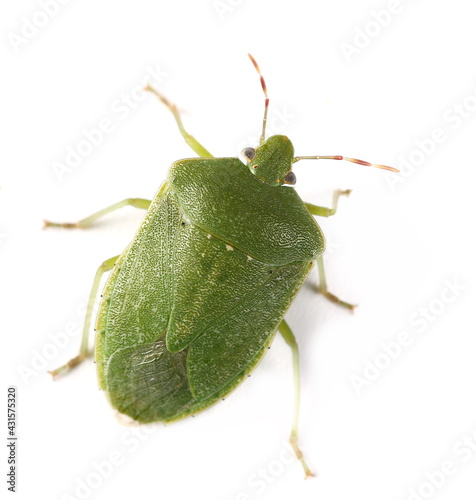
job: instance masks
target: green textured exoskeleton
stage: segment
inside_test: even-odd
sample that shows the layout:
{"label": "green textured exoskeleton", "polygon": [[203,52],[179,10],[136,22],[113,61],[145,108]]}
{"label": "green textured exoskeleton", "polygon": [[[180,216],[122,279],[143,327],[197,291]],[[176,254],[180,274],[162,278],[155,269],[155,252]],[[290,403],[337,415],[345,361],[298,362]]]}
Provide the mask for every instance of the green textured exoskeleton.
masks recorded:
{"label": "green textured exoskeleton", "polygon": [[153,200],[129,199],[107,208],[75,224],[62,224],[47,222],[47,226],[86,227],[104,214],[125,205],[148,209],[145,218],[131,243],[121,255],[105,261],[97,272],[88,309],[80,355],[51,373],[57,375],[78,364],[88,356],[88,335],[93,305],[102,273],[112,270],[104,290],[97,319],[95,355],[100,386],[106,393],[113,407],[138,422],[171,422],[194,414],[210,406],[231,392],[256,366],[279,330],[293,351],[296,388],[296,407],[291,441],[307,475],[312,475],[297,445],[297,429],[299,394],[298,348],[293,335],[283,318],[315,262],[319,263],[320,291],[331,300],[349,308],[353,308],[327,291],[322,260],[324,237],[312,215],[329,216],[335,213],[338,196],[349,191],[336,191],[333,209],[304,203],[294,189],[286,184],[295,184],[292,164],[303,158],[348,159],[341,157],[295,157],[291,141],[285,136],[264,137],[268,102],[265,83],[260,77],[266,97],[265,116],[259,148],[245,148],[246,165],[237,158],[215,158],[184,129],[176,107],[155,90],[150,88],[171,110],[186,141],[201,157],[177,161],[171,165],[167,178]]}
{"label": "green textured exoskeleton", "polygon": [[[104,291],[97,327],[96,357],[101,385],[108,393],[114,407],[140,422],[171,421],[206,408],[227,394],[248,374],[264,354],[288,308],[315,261],[324,249],[324,236],[294,189],[270,185],[258,178],[237,158],[180,160],[171,166],[168,177],[150,207],[143,223],[130,246],[118,259]],[[275,136],[261,147],[266,150],[273,149],[277,155],[288,153],[287,171],[291,169],[292,145],[286,137]]]}

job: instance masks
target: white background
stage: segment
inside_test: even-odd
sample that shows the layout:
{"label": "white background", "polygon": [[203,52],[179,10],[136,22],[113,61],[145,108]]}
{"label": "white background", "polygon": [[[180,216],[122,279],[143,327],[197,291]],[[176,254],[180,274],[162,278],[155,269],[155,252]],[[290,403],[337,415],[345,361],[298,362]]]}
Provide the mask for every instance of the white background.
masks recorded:
{"label": "white background", "polygon": [[[2,365],[6,367],[3,402],[7,384],[18,387],[18,499],[118,498],[279,499],[475,499],[476,452],[462,442],[466,435],[476,450],[474,259],[476,88],[474,13],[467,2],[338,0],[331,2],[245,0],[158,2],[152,0],[48,3],[50,14],[45,15],[40,1],[4,2],[1,8],[1,64],[0,233]],[[330,290],[359,306],[353,316],[313,293],[314,273],[287,315],[300,344],[302,359],[302,397],[300,441],[310,466],[319,476],[304,481],[302,470],[286,449],[293,408],[291,354],[279,337],[253,376],[223,403],[193,419],[136,430],[119,425],[97,385],[92,361],[54,384],[46,373],[76,354],[83,309],[97,265],[124,249],[144,214],[127,207],[89,231],[42,230],[42,218],[73,221],[126,197],[153,197],[173,160],[194,155],[182,141],[170,114],[151,96],[139,92],[146,78],[181,107],[186,127],[216,156],[237,156],[244,145],[254,145],[260,131],[263,100],[258,78],[246,54],[254,54],[267,80],[270,96],[271,133],[285,133],[292,139],[297,155],[338,154],[401,167],[402,158],[412,159],[401,176],[342,162],[302,162],[295,166],[298,193],[307,201],[328,206],[335,188],[353,188],[353,195],[341,202],[337,216],[320,222],[328,240],[327,271]],[[111,130],[73,170],[58,177],[53,166],[104,120],[111,120]],[[407,345],[398,351],[394,343],[406,331]],[[440,144],[430,145],[431,134],[440,134]],[[449,283],[458,283],[457,296],[447,290]],[[384,347],[393,346],[395,360],[386,355]],[[367,384],[357,389],[357,376]],[[118,104],[130,95],[130,105]],[[422,307],[431,312],[425,321]],[[427,149],[419,154],[418,141]]]}

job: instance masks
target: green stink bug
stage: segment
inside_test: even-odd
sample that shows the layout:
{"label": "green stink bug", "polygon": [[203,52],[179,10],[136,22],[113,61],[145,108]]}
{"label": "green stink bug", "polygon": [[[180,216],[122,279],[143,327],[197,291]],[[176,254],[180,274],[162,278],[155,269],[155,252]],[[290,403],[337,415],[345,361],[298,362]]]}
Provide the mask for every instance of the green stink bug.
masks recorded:
{"label": "green stink bug", "polygon": [[294,335],[283,318],[314,264],[318,265],[321,293],[334,302],[351,309],[352,305],[340,300],[327,290],[322,257],[325,248],[324,237],[313,215],[328,217],[336,212],[338,198],[350,191],[335,191],[332,209],[304,203],[291,186],[297,182],[291,166],[301,159],[337,159],[392,170],[396,169],[340,156],[295,156],[292,141],[280,134],[265,139],[269,100],[264,79],[255,60],[249,56],[259,74],[265,98],[264,118],[258,148],[245,148],[246,165],[237,158],[215,158],[192,136],[186,132],[176,107],[154,89],[148,88],[170,109],[186,142],[200,157],[175,161],[154,199],[126,199],[76,223],[45,222],[45,226],[73,228],[88,226],[105,214],[126,205],[147,209],[145,217],[133,240],[121,255],[106,260],[97,270],[89,301],[79,355],[52,372],[53,377],[67,371],[81,362],[89,355],[88,338],[94,302],[103,273],[111,271],[103,293],[96,322],[95,356],[100,388],[104,390],[114,408],[140,423],[171,422],[200,412],[226,396],[246,378],[261,359],[278,331],[292,350],[295,382],[295,414],[290,440],[307,476],[312,475],[298,446],[299,371],[298,348]]}

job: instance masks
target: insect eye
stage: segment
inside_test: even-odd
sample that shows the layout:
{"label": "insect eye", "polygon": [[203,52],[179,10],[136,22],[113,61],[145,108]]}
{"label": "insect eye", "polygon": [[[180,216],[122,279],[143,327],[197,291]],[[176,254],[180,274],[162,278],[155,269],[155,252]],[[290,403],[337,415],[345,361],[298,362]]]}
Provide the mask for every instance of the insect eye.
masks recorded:
{"label": "insect eye", "polygon": [[291,171],[287,173],[284,178],[284,183],[287,184],[294,185],[296,182],[296,175],[294,174],[295,173]]}
{"label": "insect eye", "polygon": [[248,147],[242,150],[242,155],[249,160],[253,160],[255,156],[256,152],[256,150],[255,149],[251,147]]}

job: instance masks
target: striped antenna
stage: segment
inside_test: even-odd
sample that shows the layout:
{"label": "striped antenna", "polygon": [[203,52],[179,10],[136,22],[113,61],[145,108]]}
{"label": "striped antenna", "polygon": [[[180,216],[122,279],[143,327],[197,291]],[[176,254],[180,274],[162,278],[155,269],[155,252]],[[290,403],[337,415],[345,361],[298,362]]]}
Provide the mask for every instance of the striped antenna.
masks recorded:
{"label": "striped antenna", "polygon": [[264,78],[261,73],[260,69],[256,61],[252,55],[248,53],[248,55],[256,70],[260,76],[260,80],[261,84],[265,97],[265,106],[263,122],[262,130],[260,138],[260,145],[264,144],[265,138],[265,132],[267,120],[269,101],[266,84]]}
{"label": "striped antenna", "polygon": [[[344,157],[339,155],[337,156],[298,156],[294,158],[293,163],[305,159],[315,159],[317,160],[322,159],[343,160],[366,166],[368,166],[395,172],[399,172],[399,170],[393,167],[377,164],[373,164],[369,162],[353,158]],[[264,144],[269,102],[266,84],[259,67],[256,61],[252,55],[248,53],[248,55],[256,70],[260,76],[260,80],[264,95],[265,95],[265,106],[262,130],[260,138],[260,145]]]}
{"label": "striped antenna", "polygon": [[313,159],[317,160],[322,159],[343,160],[351,162],[362,165],[367,166],[373,167],[390,171],[395,172],[399,172],[399,170],[393,167],[377,164],[373,164],[366,161],[340,156],[298,156],[293,159],[293,163],[305,159]]}

